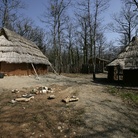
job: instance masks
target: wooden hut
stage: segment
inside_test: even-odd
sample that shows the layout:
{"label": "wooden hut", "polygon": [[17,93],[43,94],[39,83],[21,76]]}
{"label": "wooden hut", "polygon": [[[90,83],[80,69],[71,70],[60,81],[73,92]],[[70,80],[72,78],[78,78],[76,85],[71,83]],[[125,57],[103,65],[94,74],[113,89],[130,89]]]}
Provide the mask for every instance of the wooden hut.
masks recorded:
{"label": "wooden hut", "polygon": [[[108,60],[96,57],[96,72],[101,73],[103,73],[105,69],[106,65],[110,62]],[[92,67],[93,62],[92,58],[89,59],[89,63]]]}
{"label": "wooden hut", "polygon": [[138,85],[138,39],[137,37],[133,37],[132,41],[129,43],[117,57],[117,58],[112,61],[112,62],[107,65],[108,69],[108,78],[110,81],[117,80],[124,80],[122,81],[126,84],[133,85]]}
{"label": "wooden hut", "polygon": [[[103,73],[107,64],[109,63],[109,61],[101,58],[96,57],[96,73]],[[92,73],[93,71],[93,60],[91,57],[88,62],[88,64],[83,64],[82,67],[81,72],[84,73]]]}
{"label": "wooden hut", "polygon": [[36,45],[36,44],[28,40],[14,32],[9,30],[5,28],[2,28],[0,31],[0,72],[5,74],[6,75],[28,75],[37,73],[38,74],[43,74],[47,73],[47,68],[50,64],[47,57],[44,55]]}

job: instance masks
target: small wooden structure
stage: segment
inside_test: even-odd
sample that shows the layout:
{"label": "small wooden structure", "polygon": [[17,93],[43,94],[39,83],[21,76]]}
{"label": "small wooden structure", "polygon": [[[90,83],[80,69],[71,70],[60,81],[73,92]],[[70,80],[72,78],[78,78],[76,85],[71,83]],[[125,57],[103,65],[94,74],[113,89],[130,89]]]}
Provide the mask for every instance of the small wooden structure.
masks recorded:
{"label": "small wooden structure", "polygon": [[[102,59],[97,57],[96,60],[96,73],[100,73],[104,72],[106,65],[110,62],[108,60]],[[91,57],[88,62],[88,64],[83,64],[82,67],[82,73],[92,73],[93,71],[93,61]]]}
{"label": "small wooden structure", "polygon": [[[106,65],[110,62],[108,60],[96,57],[96,72],[100,72],[100,73],[104,72]],[[92,58],[89,59],[89,63],[92,67],[93,62]]]}
{"label": "small wooden structure", "polygon": [[137,85],[138,87],[138,39],[137,37],[133,37],[132,41],[129,43],[117,57],[117,58],[112,61],[112,62],[107,65],[108,71],[108,78],[110,81],[119,80],[124,80],[122,81],[126,84],[133,85]]}
{"label": "small wooden structure", "polygon": [[36,44],[28,40],[14,32],[9,30],[5,28],[2,28],[0,31],[0,72],[5,74],[6,75],[22,75],[39,74],[43,74],[47,73],[48,66],[51,65],[47,58],[40,50],[36,45]]}

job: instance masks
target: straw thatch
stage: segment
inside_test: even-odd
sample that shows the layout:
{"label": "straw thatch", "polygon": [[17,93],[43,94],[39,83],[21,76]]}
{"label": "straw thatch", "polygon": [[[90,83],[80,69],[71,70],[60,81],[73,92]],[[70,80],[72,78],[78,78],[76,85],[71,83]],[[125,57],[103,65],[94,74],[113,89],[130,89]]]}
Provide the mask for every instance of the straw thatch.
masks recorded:
{"label": "straw thatch", "polygon": [[138,37],[133,37],[132,42],[131,40],[130,44],[127,45],[124,49],[118,56],[117,58],[107,65],[108,67],[113,66],[118,66],[118,65],[123,69],[138,69]]}
{"label": "straw thatch", "polygon": [[16,33],[5,28],[2,28],[0,31],[0,62],[13,63],[28,63],[39,64],[50,65],[50,63],[47,58],[39,49],[36,45],[36,44],[22,37]]}

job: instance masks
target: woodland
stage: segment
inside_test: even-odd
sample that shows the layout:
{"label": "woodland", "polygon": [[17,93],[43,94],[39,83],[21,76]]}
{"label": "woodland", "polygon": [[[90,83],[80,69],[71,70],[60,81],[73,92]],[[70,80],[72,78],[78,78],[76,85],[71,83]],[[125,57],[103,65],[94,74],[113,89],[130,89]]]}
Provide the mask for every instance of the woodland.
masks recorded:
{"label": "woodland", "polygon": [[[72,73],[76,73],[81,72],[82,65],[89,65],[89,59],[92,59],[93,73],[93,78],[95,78],[95,70],[96,58],[104,59],[110,61],[115,58],[118,53],[131,41],[132,37],[137,35],[138,29],[138,2],[135,0],[121,0],[121,10],[111,15],[108,16],[112,16],[112,22],[108,24],[105,24],[104,20],[104,13],[110,6],[110,0],[76,0],[75,2],[72,0],[47,0],[44,5],[45,9],[42,13],[38,19],[43,23],[45,27],[41,27],[35,24],[35,21],[28,17],[24,16],[24,9],[28,8],[24,0],[0,0],[0,28],[4,27],[11,30],[16,32],[20,35],[36,43],[41,50],[48,58],[57,72],[59,73],[63,72]],[[115,32],[118,34],[118,38],[116,42],[112,41],[108,42],[105,33],[107,31]]]}

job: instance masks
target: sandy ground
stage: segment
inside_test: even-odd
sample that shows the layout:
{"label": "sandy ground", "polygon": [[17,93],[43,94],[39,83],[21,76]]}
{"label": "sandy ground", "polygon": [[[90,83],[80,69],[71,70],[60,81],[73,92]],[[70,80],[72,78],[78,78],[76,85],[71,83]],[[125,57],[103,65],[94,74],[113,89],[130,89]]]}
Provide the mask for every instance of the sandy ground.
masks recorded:
{"label": "sandy ground", "polygon": [[[39,76],[39,80],[37,79],[33,76],[24,76],[20,77],[16,76],[9,77],[5,77],[2,79],[0,79],[0,89],[1,91],[5,89],[19,89],[40,86],[50,86],[55,85],[62,86],[66,86],[66,89],[64,89],[60,92],[68,93],[70,94],[74,93],[78,96],[79,100],[78,102],[75,102],[74,106],[74,110],[80,107],[85,109],[85,113],[83,114],[83,118],[85,121],[85,127],[80,126],[78,131],[77,129],[78,136],[85,138],[134,138],[138,137],[137,133],[135,133],[138,127],[138,114],[137,110],[125,104],[119,97],[115,96],[112,95],[106,92],[108,85],[103,84],[99,83],[93,83],[91,75],[82,75],[74,77],[67,77],[62,75],[58,76],[54,74],[49,74],[44,76]],[[106,77],[106,74],[99,74],[96,76],[102,78]]]}

